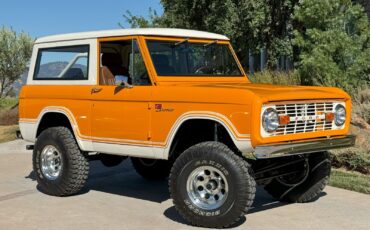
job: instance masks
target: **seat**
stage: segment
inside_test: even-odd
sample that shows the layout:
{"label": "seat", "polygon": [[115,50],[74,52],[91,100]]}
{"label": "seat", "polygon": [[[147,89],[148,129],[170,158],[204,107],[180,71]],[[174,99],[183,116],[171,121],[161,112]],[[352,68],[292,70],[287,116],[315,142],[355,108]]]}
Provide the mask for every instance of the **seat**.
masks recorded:
{"label": "seat", "polygon": [[157,71],[158,75],[163,75],[174,74],[176,73],[173,67],[169,64],[169,60],[167,56],[162,54],[153,54],[152,57],[153,62]]}
{"label": "seat", "polygon": [[85,77],[83,73],[82,69],[78,68],[71,68],[69,69],[68,69],[66,73],[63,76],[64,79],[83,80],[85,79]]}
{"label": "seat", "polygon": [[103,53],[102,58],[101,76],[99,84],[104,85],[115,85],[115,76],[119,75],[128,76],[128,72],[126,68],[122,65],[122,59],[120,55],[115,53]]}
{"label": "seat", "polygon": [[103,53],[102,58],[102,66],[105,66],[109,68],[113,75],[121,75],[128,76],[128,69],[123,66],[122,58],[121,55],[120,55],[116,53]]}
{"label": "seat", "polygon": [[115,77],[112,73],[108,68],[109,67],[104,66],[102,67],[101,68],[101,76],[99,80],[99,84],[102,85],[115,85]]}

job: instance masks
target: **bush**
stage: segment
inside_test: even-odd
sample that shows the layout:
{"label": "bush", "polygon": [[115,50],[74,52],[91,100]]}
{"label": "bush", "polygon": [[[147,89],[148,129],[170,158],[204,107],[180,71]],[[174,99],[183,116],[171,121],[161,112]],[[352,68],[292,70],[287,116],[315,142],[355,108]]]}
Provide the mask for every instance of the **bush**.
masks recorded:
{"label": "bush", "polygon": [[0,99],[0,112],[4,111],[13,107],[17,105],[18,101],[18,98],[15,98],[10,97],[6,98]]}
{"label": "bush", "polygon": [[358,147],[353,147],[355,148],[344,149],[333,151],[331,153],[332,159],[332,163],[333,167],[338,168],[344,168],[348,170],[355,171],[359,172],[363,174],[370,174],[370,151],[367,149],[362,148]]}
{"label": "bush", "polygon": [[352,95],[357,94],[357,87],[369,81],[370,59],[370,28],[368,19],[363,9],[360,5],[354,4],[349,0],[324,0],[320,1],[312,0],[302,0],[295,11],[295,18],[300,25],[295,32],[295,36],[294,43],[300,51],[298,70],[302,80],[302,84],[309,85],[320,85],[340,87]]}
{"label": "bush", "polygon": [[360,117],[369,124],[370,124],[370,88],[369,86],[365,86],[362,90],[358,90],[358,92],[357,93],[353,95],[352,100],[353,98],[353,114],[354,114]]}
{"label": "bush", "polygon": [[250,75],[249,78],[253,83],[278,84],[276,85],[299,85],[300,83],[300,78],[297,72],[295,71],[288,72],[280,71],[272,71],[264,70],[266,71],[257,72],[253,75]]}

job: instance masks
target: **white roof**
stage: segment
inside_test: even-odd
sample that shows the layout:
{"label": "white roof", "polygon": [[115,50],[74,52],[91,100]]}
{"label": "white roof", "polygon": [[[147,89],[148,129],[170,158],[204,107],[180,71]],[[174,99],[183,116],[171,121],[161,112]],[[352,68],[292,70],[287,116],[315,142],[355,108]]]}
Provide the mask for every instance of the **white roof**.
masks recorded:
{"label": "white roof", "polygon": [[74,33],[55,35],[38,38],[35,43],[42,43],[63,41],[74,40],[78,40],[95,38],[106,37],[124,36],[137,35],[145,35],[177,37],[202,38],[208,39],[223,40],[230,40],[226,36],[218,34],[200,31],[183,29],[161,28],[137,28],[133,29],[125,29],[107,30],[86,32]]}

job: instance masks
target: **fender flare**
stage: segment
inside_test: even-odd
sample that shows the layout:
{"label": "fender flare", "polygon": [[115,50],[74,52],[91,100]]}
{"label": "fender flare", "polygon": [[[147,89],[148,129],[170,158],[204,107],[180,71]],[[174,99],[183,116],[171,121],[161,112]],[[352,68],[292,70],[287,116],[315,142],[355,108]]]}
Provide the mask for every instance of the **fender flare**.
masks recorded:
{"label": "fender flare", "polygon": [[249,134],[240,134],[235,127],[228,118],[221,114],[213,112],[207,111],[195,111],[193,112],[189,112],[182,115],[178,118],[172,127],[166,141],[166,146],[164,156],[167,159],[169,156],[169,152],[174,140],[174,139],[180,128],[186,121],[193,120],[200,120],[198,119],[215,121],[216,122],[223,126],[228,133],[236,147],[242,152],[247,152],[253,150]]}
{"label": "fender flare", "polygon": [[68,120],[72,128],[72,133],[74,136],[78,145],[81,150],[85,150],[88,149],[86,145],[86,140],[82,141],[81,135],[76,121],[73,114],[68,108],[62,107],[45,107],[40,113],[37,119],[34,136],[35,140],[37,138],[36,136],[39,129],[39,127],[43,118],[48,114],[53,113],[58,113],[64,115]]}

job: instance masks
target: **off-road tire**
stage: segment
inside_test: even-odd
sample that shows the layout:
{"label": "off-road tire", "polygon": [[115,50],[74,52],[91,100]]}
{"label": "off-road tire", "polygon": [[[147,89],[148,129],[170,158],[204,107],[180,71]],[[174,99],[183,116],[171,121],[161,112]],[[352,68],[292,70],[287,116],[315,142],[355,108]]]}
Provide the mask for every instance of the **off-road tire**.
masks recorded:
{"label": "off-road tire", "polygon": [[[88,160],[80,150],[73,135],[69,129],[65,127],[54,127],[44,130],[38,137],[34,147],[33,156],[33,168],[38,184],[38,189],[47,194],[55,196],[69,196],[78,193],[83,187],[88,177],[89,169],[89,164]],[[50,180],[45,177],[41,169],[41,160],[40,155],[46,145],[53,145],[61,154],[62,162],[63,162],[60,174],[55,180]]]}
{"label": "off-road tire", "polygon": [[[175,207],[180,214],[189,222],[193,225],[197,226],[215,228],[221,228],[230,226],[236,223],[245,215],[252,204],[255,196],[256,188],[256,183],[250,172],[250,168],[248,163],[229,149],[226,145],[218,142],[204,142],[193,146],[183,152],[176,160],[171,170],[169,181],[169,189]],[[209,210],[200,208],[191,201],[187,191],[187,181],[192,171],[204,166],[211,166],[221,171],[225,176],[229,189],[228,194],[223,204],[218,208]]]}
{"label": "off-road tire", "polygon": [[101,154],[100,159],[101,162],[104,166],[109,167],[113,167],[117,166],[123,162],[127,157],[119,156],[115,155]]}
{"label": "off-road tire", "polygon": [[321,193],[329,182],[331,169],[331,163],[330,156],[328,152],[321,152],[308,155],[308,168],[309,166],[307,177],[298,184],[294,186],[288,186],[275,179],[265,186],[265,190],[275,198],[282,201],[291,202],[303,203],[315,201],[319,198]]}
{"label": "off-road tire", "polygon": [[163,180],[168,178],[172,164],[172,161],[168,160],[147,159],[141,158],[137,158],[131,157],[131,159],[133,166],[138,174],[140,175],[144,178],[148,180]]}

